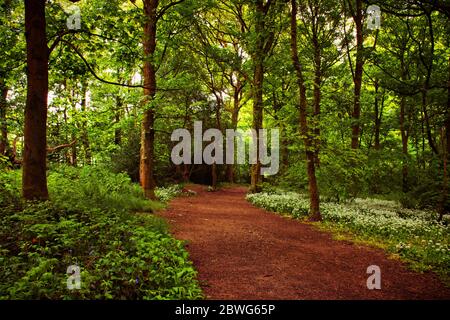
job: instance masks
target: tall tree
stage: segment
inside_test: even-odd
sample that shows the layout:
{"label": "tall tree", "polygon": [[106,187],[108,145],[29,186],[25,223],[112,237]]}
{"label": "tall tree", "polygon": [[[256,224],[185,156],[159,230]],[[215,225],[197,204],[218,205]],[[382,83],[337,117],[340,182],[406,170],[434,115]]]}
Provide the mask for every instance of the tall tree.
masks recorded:
{"label": "tall tree", "polygon": [[144,25],[143,39],[144,61],[143,69],[144,87],[144,99],[143,103],[145,108],[143,117],[141,133],[140,170],[140,183],[147,198],[155,199],[155,195],[154,191],[156,186],[156,182],[154,176],[154,164],[155,158],[154,154],[155,134],[155,109],[154,100],[157,89],[156,74],[156,68],[154,60],[154,56],[156,49],[156,40],[158,20],[164,15],[167,10],[185,0],[181,0],[170,2],[158,10],[159,4],[159,0],[144,0],[144,16],[145,20]]}
{"label": "tall tree", "polygon": [[46,29],[45,4],[46,0],[25,0],[25,30],[27,49],[27,95],[25,111],[24,137],[25,143],[23,157],[23,170],[22,191],[25,199],[47,199],[48,195],[46,173],[46,153],[47,143],[46,132],[47,110],[48,86],[48,60],[49,50],[47,46]]}
{"label": "tall tree", "polygon": [[155,198],[154,190],[156,186],[154,175],[154,145],[155,133],[154,129],[155,115],[154,106],[152,102],[156,93],[156,72],[153,60],[153,56],[156,49],[157,9],[159,4],[159,0],[144,0],[144,14],[145,18],[144,29],[143,47],[144,51],[144,64],[143,68],[144,82],[144,104],[145,108],[142,125],[141,136],[140,169],[140,182],[146,197],[153,199]]}
{"label": "tall tree", "polygon": [[0,155],[4,155],[8,146],[8,135],[6,118],[7,100],[8,88],[4,82],[0,74]]}
{"label": "tall tree", "polygon": [[305,81],[302,64],[301,64],[298,56],[297,35],[297,14],[298,12],[296,0],[291,0],[291,52],[293,65],[296,72],[297,79],[297,83],[299,90],[299,120],[301,135],[303,137],[305,150],[307,170],[310,201],[310,220],[315,221],[321,220],[319,193],[315,171],[315,156],[313,148],[313,144],[310,131],[308,127],[307,102]]}
{"label": "tall tree", "polygon": [[272,28],[269,17],[269,9],[276,4],[276,0],[271,1],[257,0],[252,3],[252,9],[254,12],[254,33],[255,38],[253,47],[251,53],[253,64],[252,94],[253,100],[253,128],[256,132],[257,139],[253,142],[256,146],[257,154],[256,164],[253,164],[251,168],[251,184],[250,191],[255,192],[260,191],[261,173],[260,175],[261,163],[259,156],[259,142],[260,140],[259,129],[262,129],[263,121],[263,87],[265,68],[265,60],[274,43],[275,34]]}
{"label": "tall tree", "polygon": [[[354,99],[352,115],[352,126],[351,149],[359,149],[360,129],[361,101],[361,92],[363,72],[364,60],[363,49],[364,51],[363,42],[363,4],[362,0],[348,0],[349,9],[356,28],[356,61],[354,71],[352,67],[352,72],[354,87]],[[349,61],[351,67],[352,63],[349,54]]]}

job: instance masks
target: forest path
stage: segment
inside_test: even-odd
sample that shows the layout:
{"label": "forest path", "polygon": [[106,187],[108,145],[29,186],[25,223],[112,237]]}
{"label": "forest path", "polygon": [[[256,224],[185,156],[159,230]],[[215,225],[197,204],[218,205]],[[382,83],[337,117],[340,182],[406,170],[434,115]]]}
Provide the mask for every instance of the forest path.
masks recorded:
{"label": "forest path", "polygon": [[[187,188],[197,191],[197,196],[176,198],[170,204],[169,209],[160,214],[168,220],[175,238],[188,241],[186,247],[195,266],[199,273],[199,279],[207,299],[450,299],[450,291],[431,273],[422,274],[411,271],[398,261],[388,259],[386,254],[381,250],[353,244],[349,242],[333,240],[329,233],[319,231],[311,225],[283,217],[255,207],[245,200],[246,189],[242,187],[227,188],[214,192],[207,192],[204,186],[191,185]],[[368,290],[366,283],[369,276],[366,271],[369,265],[378,265],[381,270],[381,290]]]}

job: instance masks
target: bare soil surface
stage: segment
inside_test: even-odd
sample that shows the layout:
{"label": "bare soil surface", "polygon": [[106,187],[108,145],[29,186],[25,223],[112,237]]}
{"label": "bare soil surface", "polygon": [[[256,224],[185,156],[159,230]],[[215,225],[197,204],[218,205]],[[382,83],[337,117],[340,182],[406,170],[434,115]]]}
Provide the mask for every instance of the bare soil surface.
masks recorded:
{"label": "bare soil surface", "polygon": [[[160,214],[167,219],[176,238],[187,241],[186,247],[199,274],[199,279],[207,299],[450,299],[450,289],[444,286],[433,273],[417,273],[407,269],[403,263],[389,258],[383,250],[353,244],[349,242],[333,240],[329,233],[320,231],[308,224],[280,216],[255,207],[245,200],[246,189],[242,187],[229,188],[214,192],[207,192],[204,186],[192,185],[186,188],[196,191],[198,195],[191,197],[179,197],[172,201],[168,210]],[[367,279],[370,275],[366,273],[369,265],[378,265],[381,270],[381,290],[368,290],[366,283]]]}

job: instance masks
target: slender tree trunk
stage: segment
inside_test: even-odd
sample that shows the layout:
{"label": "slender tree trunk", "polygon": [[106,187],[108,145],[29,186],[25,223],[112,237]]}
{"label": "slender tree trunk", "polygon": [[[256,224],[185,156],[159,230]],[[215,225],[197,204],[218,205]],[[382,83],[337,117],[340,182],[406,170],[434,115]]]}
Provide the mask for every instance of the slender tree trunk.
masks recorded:
{"label": "slender tree trunk", "polygon": [[[409,192],[409,184],[408,180],[409,172],[409,159],[408,142],[410,134],[411,122],[410,116],[412,112],[406,110],[406,97],[401,95],[400,106],[400,128],[402,144],[402,191],[405,193]],[[406,81],[408,78],[408,71],[407,66],[404,59],[404,51],[402,50],[400,58],[401,68],[401,77],[402,81]],[[409,120],[407,125],[405,122],[407,113],[409,114],[408,118]],[[418,149],[417,138],[416,141],[416,149],[418,155]]]}
{"label": "slender tree trunk", "polygon": [[[118,125],[120,123],[121,117],[121,110],[123,106],[122,100],[121,100],[120,96],[116,96],[116,109],[114,113],[114,120],[116,125]],[[122,132],[121,128],[116,127],[114,133],[114,144],[118,146],[122,145],[121,144],[122,136]]]}
{"label": "slender tree trunk", "polygon": [[425,87],[422,91],[422,106],[423,116],[425,123],[425,125],[426,137],[430,147],[434,154],[438,155],[439,153],[435,143],[432,136],[428,113],[427,106],[428,85],[425,85]]}
{"label": "slender tree trunk", "polygon": [[8,147],[8,134],[6,118],[7,100],[8,88],[7,88],[2,79],[0,79],[0,90],[1,94],[0,99],[0,155],[5,155]]}
{"label": "slender tree trunk", "polygon": [[[64,162],[69,164],[75,167],[77,166],[77,151],[76,144],[73,144],[70,148],[70,152],[64,152],[64,156],[65,156]],[[65,107],[63,111],[63,114],[64,124],[67,128],[68,122],[67,111],[67,107]],[[74,142],[77,138],[75,133],[73,132],[71,135],[72,142],[73,140]],[[74,114],[75,112],[76,114],[76,104],[72,104]],[[69,137],[67,133],[66,133],[65,137],[66,139],[64,140],[68,141]],[[72,90],[72,94],[73,96],[73,92]],[[65,86],[66,88],[66,83]]]}
{"label": "slender tree trunk", "polygon": [[319,194],[315,172],[315,160],[314,152],[312,149],[312,143],[308,128],[307,117],[307,111],[306,88],[304,82],[302,67],[299,60],[297,48],[297,4],[296,0],[291,0],[292,7],[291,18],[291,55],[294,67],[296,71],[298,85],[300,94],[299,99],[299,118],[301,134],[304,140],[306,158],[310,200],[310,220],[315,221],[319,221],[322,219],[320,211]]}
{"label": "slender tree trunk", "polygon": [[444,127],[442,130],[442,138],[443,146],[444,146],[442,155],[443,157],[443,175],[442,188],[441,199],[438,208],[439,216],[438,221],[441,221],[445,212],[446,212],[446,205],[448,194],[448,156],[447,152],[448,142],[448,136],[446,132],[445,132],[447,128]]}
{"label": "slender tree trunk", "polygon": [[408,138],[409,136],[405,126],[406,100],[406,98],[402,95],[400,102],[400,127],[402,143],[402,156],[403,154],[402,161],[402,191],[405,193],[409,191],[408,180],[408,171],[409,173],[408,164],[408,160],[409,156],[408,151]]}
{"label": "slender tree trunk", "polygon": [[90,145],[89,137],[87,127],[86,115],[87,109],[86,95],[87,91],[86,84],[83,84],[82,90],[81,111],[83,115],[83,118],[81,126],[82,126],[82,131],[81,136],[83,147],[85,154],[85,162],[87,165],[91,165],[92,161],[92,155]]}
{"label": "slender tree trunk", "polygon": [[46,174],[46,152],[47,144],[46,133],[47,111],[48,87],[48,51],[46,33],[45,4],[46,0],[25,0],[25,30],[27,49],[27,96],[25,109],[24,138],[25,142],[23,158],[23,169],[22,188],[23,198],[30,200],[34,199],[41,200],[48,199],[47,181]]}
{"label": "slender tree trunk", "polygon": [[356,40],[357,44],[356,61],[354,77],[354,105],[352,115],[352,136],[351,145],[352,149],[358,149],[359,147],[360,125],[359,120],[360,122],[361,107],[360,100],[362,81],[364,61],[363,54],[363,42],[362,23],[363,25],[362,16],[362,0],[356,0],[356,12],[352,13],[354,22],[356,26]]}
{"label": "slender tree trunk", "polygon": [[254,70],[252,87],[253,99],[253,128],[256,132],[257,140],[252,142],[256,144],[257,156],[256,163],[251,166],[251,192],[259,192],[261,188],[262,177],[260,173],[261,165],[259,154],[259,142],[260,138],[259,133],[259,129],[262,129],[263,123],[263,92],[264,70],[264,64],[265,58],[273,44],[274,36],[266,27],[266,19],[270,5],[274,5],[275,1],[256,0],[254,8],[255,10],[255,33],[256,37],[255,42],[255,51],[252,57],[254,64]]}
{"label": "slender tree trunk", "polygon": [[257,139],[252,143],[256,145],[257,155],[257,162],[251,166],[251,192],[259,192],[260,190],[261,176],[260,172],[261,166],[259,155],[259,129],[262,129],[263,115],[263,88],[262,90],[264,75],[264,71],[262,57],[258,57],[260,61],[256,62],[255,71],[254,70],[253,89],[254,98],[253,103],[253,128],[256,132]]}
{"label": "slender tree trunk", "polygon": [[[71,146],[70,159],[70,164],[75,167],[77,167],[78,163],[77,152],[77,148],[76,144],[75,144]],[[76,140],[76,137],[74,133],[72,136],[72,141]]]}
{"label": "slender tree trunk", "polygon": [[317,35],[317,26],[314,26],[314,29],[312,39],[314,51],[314,75],[315,73],[314,81],[313,104],[314,126],[314,156],[317,167],[320,165],[319,157],[320,147],[320,115],[321,93],[322,72],[321,61],[321,50],[319,42]]}
{"label": "slender tree trunk", "polygon": [[[216,128],[221,131],[222,131],[221,126],[221,117],[220,112],[222,105],[222,100],[220,96],[216,94],[215,93],[217,102],[216,109]],[[218,167],[216,162],[215,161],[212,165],[212,172],[211,170],[212,176],[212,186],[213,190],[216,190],[218,185]]]}
{"label": "slender tree trunk", "polygon": [[145,110],[142,124],[141,135],[140,166],[140,183],[146,197],[152,199],[156,199],[154,191],[156,186],[154,176],[154,145],[155,133],[154,129],[155,115],[154,106],[151,104],[156,92],[156,72],[153,60],[153,56],[156,49],[156,36],[158,0],[144,0],[144,14],[145,18],[143,43],[144,53],[144,104]]}
{"label": "slender tree trunk", "polygon": [[189,182],[190,176],[190,165],[188,164],[183,164],[183,168],[182,175],[183,182]]}
{"label": "slender tree trunk", "polygon": [[280,128],[282,129],[281,134],[281,144],[282,142],[281,149],[282,165],[285,171],[286,170],[287,170],[289,166],[289,150],[288,146],[291,144],[287,136],[286,128]]}
{"label": "slender tree trunk", "polygon": [[[242,89],[242,85],[238,79],[236,86],[234,87],[233,98],[233,108],[231,118],[231,127],[233,130],[237,130],[239,112],[240,110],[240,94]],[[227,164],[226,174],[228,182],[233,183],[235,182],[235,165],[233,164]]]}
{"label": "slender tree trunk", "polygon": [[439,221],[441,221],[446,210],[446,204],[448,196],[448,162],[450,155],[450,58],[449,56],[448,65],[448,69],[449,75],[448,73],[447,92],[447,103],[446,118],[444,126],[443,143],[443,150],[442,154],[443,158],[443,181],[442,194],[440,203],[439,208]]}
{"label": "slender tree trunk", "polygon": [[374,146],[375,150],[381,150],[380,141],[380,140],[381,118],[379,104],[379,82],[377,78],[374,85],[375,89],[374,115],[375,119],[375,141]]}
{"label": "slender tree trunk", "polygon": [[274,102],[273,108],[274,112],[274,115],[273,115],[275,122],[280,124],[281,142],[280,148],[282,149],[280,150],[281,156],[281,161],[283,170],[287,170],[287,169],[289,165],[289,152],[288,147],[290,144],[289,140],[287,136],[286,129],[282,122],[280,122],[280,117],[279,119],[278,113],[280,110],[282,106],[277,102],[276,95],[274,94],[273,102]]}

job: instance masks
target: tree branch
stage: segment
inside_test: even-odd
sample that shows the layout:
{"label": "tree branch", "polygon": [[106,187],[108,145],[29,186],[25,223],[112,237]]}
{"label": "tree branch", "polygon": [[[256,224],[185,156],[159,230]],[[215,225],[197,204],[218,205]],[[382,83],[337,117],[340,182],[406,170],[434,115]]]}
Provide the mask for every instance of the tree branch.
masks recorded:
{"label": "tree branch", "polygon": [[[85,58],[81,53],[73,44],[68,41],[61,39],[61,43],[62,42],[66,44],[74,50],[76,54],[80,57],[88,69],[88,70],[95,78],[101,82],[108,84],[125,87],[134,88],[147,88],[143,85],[133,85],[121,83],[116,82],[107,80],[104,79],[99,77]],[[163,89],[161,88],[157,88],[157,91],[177,91],[181,89],[175,89],[167,88]]]}
{"label": "tree branch", "polygon": [[77,140],[76,139],[70,143],[60,145],[53,147],[47,147],[47,153],[53,153],[65,148],[71,147],[76,144]]}
{"label": "tree branch", "polygon": [[174,1],[170,3],[164,7],[157,13],[156,18],[158,20],[164,15],[167,10],[174,6],[183,2],[185,1],[183,0],[177,0],[179,1]]}

